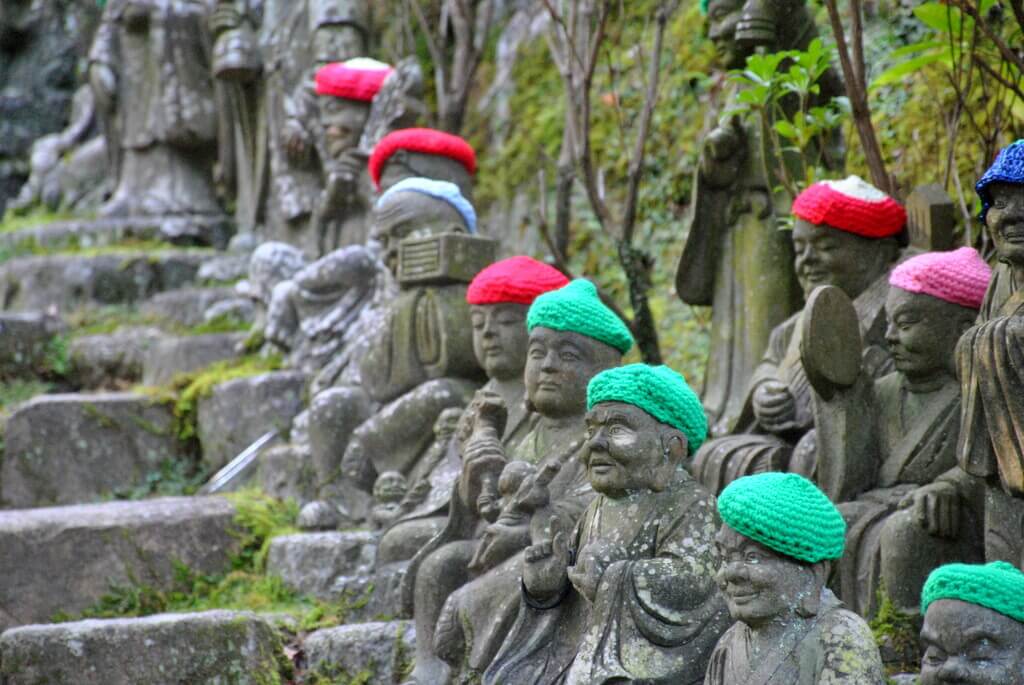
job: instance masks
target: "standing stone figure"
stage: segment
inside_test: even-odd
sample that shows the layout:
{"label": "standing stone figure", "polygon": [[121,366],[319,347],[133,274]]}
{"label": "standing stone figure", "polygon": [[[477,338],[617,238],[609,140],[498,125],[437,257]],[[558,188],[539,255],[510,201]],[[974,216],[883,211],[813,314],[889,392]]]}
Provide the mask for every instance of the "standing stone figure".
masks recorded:
{"label": "standing stone figure", "polygon": [[214,192],[213,175],[217,135],[217,114],[208,58],[210,48],[205,27],[207,8],[204,0],[110,0],[106,6],[90,52],[89,78],[101,116],[116,182],[112,197],[100,208],[100,215],[116,217],[146,215],[217,215],[222,213]]}
{"label": "standing stone figure", "polygon": [[1024,588],[1024,573],[1007,562],[994,562],[984,565],[952,564],[938,568],[929,577],[922,592],[921,604],[924,620],[921,636],[924,653],[919,685],[942,685],[946,683],[966,683],[972,685],[1024,685]]}
{"label": "standing stone figure", "polygon": [[[463,470],[452,502],[448,529],[457,528],[461,533],[442,546],[429,545],[415,578],[414,607],[417,635],[416,665],[409,683],[461,682],[481,675],[498,651],[518,612],[522,550],[529,546],[532,535],[556,517],[561,530],[571,530],[594,495],[583,467],[577,460],[585,436],[586,386],[601,371],[619,365],[622,356],[634,343],[627,326],[599,300],[595,286],[587,281],[575,280],[558,290],[538,296],[528,312],[529,343],[524,374],[528,404],[539,414],[536,425],[517,447],[506,451],[495,430],[481,431],[463,448]],[[536,465],[536,472],[524,480],[512,501],[504,503],[494,523],[486,526],[478,508],[478,497],[504,464],[518,461]]]}
{"label": "standing stone figure", "polygon": [[637,364],[601,372],[588,385],[587,441],[581,458],[596,496],[570,535],[557,530],[557,522],[525,550],[522,571],[522,597],[517,621],[484,677],[484,683],[499,685],[589,684],[611,682],[698,682],[704,674],[712,648],[729,624],[728,613],[715,582],[718,560],[713,540],[719,524],[713,496],[689,476],[684,467],[688,454],[705,439],[707,423],[700,401],[681,376],[669,368]]}
{"label": "standing stone figure", "polygon": [[[792,268],[794,250],[779,221],[787,215],[793,198],[784,192],[776,192],[779,159],[767,157],[760,124],[743,122],[727,116],[706,136],[694,182],[692,209],[686,242],[676,276],[676,291],[687,304],[712,307],[711,345],[702,398],[712,422],[712,434],[719,437],[735,429],[744,430],[743,396],[774,330],[800,307],[800,288]],[[804,49],[818,34],[804,0],[712,0],[707,6],[708,34],[714,43],[723,69],[743,68],[746,58],[762,47],[770,51]],[[820,102],[845,93],[839,79],[830,69],[822,79]],[[839,141],[829,140],[829,149],[821,151],[830,168],[841,169],[843,155]],[[732,103],[740,92],[735,87],[725,96]]]}
{"label": "standing stone figure", "polygon": [[[897,237],[904,228],[906,213],[897,202],[856,176],[841,181],[816,182],[798,196],[791,208],[796,220],[791,236],[795,252],[794,269],[806,296],[821,285],[835,285],[854,301],[871,377],[886,370],[884,301],[888,290],[887,272],[898,253]],[[694,474],[714,493],[739,476],[760,472],[794,470],[811,476],[815,464],[812,437],[806,437],[813,424],[812,392],[801,361],[800,346],[805,316],[800,312],[774,328],[764,357],[754,372],[735,434],[707,441],[695,458]]]}
{"label": "standing stone figure", "polygon": [[842,516],[825,495],[799,474],[766,473],[739,479],[728,486],[717,500],[723,524],[716,538],[723,561],[717,576],[736,624],[725,633],[713,652],[704,685],[823,685],[827,683],[881,685],[885,682],[880,655],[869,627],[861,617],[845,608],[825,586],[830,563],[843,555],[845,526]]}
{"label": "standing stone figure", "polygon": [[[965,533],[974,527],[960,522],[960,500],[954,487],[921,489],[937,480],[959,480],[956,455],[960,417],[960,390],[954,353],[958,338],[973,324],[990,279],[990,269],[974,249],[965,247],[953,252],[927,253],[905,261],[892,271],[886,306],[888,324],[885,336],[897,371],[873,381],[863,370],[858,346],[843,338],[860,339],[853,305],[837,288],[817,289],[808,305],[802,345],[802,362],[815,393],[815,416],[818,440],[818,484],[838,505],[848,525],[845,555],[839,563],[839,594],[847,604],[864,616],[875,615],[880,587],[900,611],[915,615],[921,588],[930,570],[953,560],[981,559],[980,541]],[[856,372],[853,382],[846,376],[846,364]]]}

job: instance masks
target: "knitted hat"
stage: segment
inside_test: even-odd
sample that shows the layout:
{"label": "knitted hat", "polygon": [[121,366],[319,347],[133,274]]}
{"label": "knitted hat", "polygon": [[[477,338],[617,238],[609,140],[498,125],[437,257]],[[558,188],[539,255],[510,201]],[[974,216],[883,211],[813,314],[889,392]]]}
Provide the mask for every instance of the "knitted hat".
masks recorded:
{"label": "knitted hat", "polygon": [[560,289],[540,295],[534,302],[527,315],[527,327],[529,331],[539,326],[562,331],[573,331],[597,340],[617,349],[624,354],[632,347],[634,340],[628,328],[614,312],[601,302],[594,284],[584,279],[575,279]]}
{"label": "knitted hat", "polygon": [[931,572],[923,588],[921,602],[922,614],[926,612],[930,604],[940,599],[955,599],[987,608],[1024,623],[1024,573],[1008,562],[997,561],[988,564],[976,565],[956,563],[942,566]]}
{"label": "knitted hat", "polygon": [[1024,139],[1016,141],[1000,151],[995,161],[976,184],[975,189],[982,202],[982,209],[980,216],[982,223],[986,221],[987,213],[991,205],[991,196],[987,187],[993,183],[1000,182],[1019,185],[1024,184]]}
{"label": "knitted hat", "polygon": [[541,294],[563,287],[570,282],[568,278],[555,268],[526,256],[516,256],[493,263],[478,273],[469,285],[466,298],[470,305],[484,305],[505,303],[529,305]]}
{"label": "knitted hat", "polygon": [[700,10],[702,15],[706,16],[708,12],[709,6],[709,0],[700,0]]}
{"label": "knitted hat", "polygon": [[707,433],[707,420],[702,404],[683,376],[667,366],[651,366],[644,364],[633,364],[603,371],[590,380],[587,391],[587,410],[602,402],[621,402],[633,405],[643,410],[661,423],[675,427],[686,436],[690,454],[694,453],[705,440]]}
{"label": "knitted hat", "polygon": [[400,181],[383,193],[377,201],[377,206],[381,206],[394,196],[403,192],[415,192],[448,202],[462,217],[470,233],[476,233],[477,225],[477,217],[474,207],[461,193],[460,189],[454,183],[421,177],[411,177]]}
{"label": "knitted hat", "polygon": [[811,563],[840,558],[844,551],[846,527],[843,517],[827,496],[810,481],[800,475],[789,473],[770,472],[739,478],[726,487],[718,497],[718,507],[722,520],[739,533],[789,557]]}
{"label": "knitted hat", "polygon": [[867,238],[877,239],[895,236],[901,232],[906,222],[906,212],[902,206],[883,192],[855,175],[840,181],[824,181],[813,184],[797,196],[792,205],[792,213],[797,217],[816,225],[826,224],[832,227]]}
{"label": "knitted hat", "polygon": [[385,165],[392,156],[400,150],[432,155],[447,157],[461,163],[471,175],[476,173],[476,153],[465,139],[445,132],[424,128],[410,128],[392,132],[379,141],[374,149],[369,160],[369,173],[376,188],[380,190],[380,181]]}
{"label": "knitted hat", "polygon": [[917,256],[897,266],[892,272],[889,279],[891,285],[909,292],[926,294],[948,302],[975,309],[980,309],[991,277],[991,269],[974,248],[964,247],[950,252],[932,252]]}
{"label": "knitted hat", "polygon": [[357,58],[346,61],[328,64],[318,69],[315,75],[316,94],[364,102],[371,102],[394,70],[389,65],[367,58]]}

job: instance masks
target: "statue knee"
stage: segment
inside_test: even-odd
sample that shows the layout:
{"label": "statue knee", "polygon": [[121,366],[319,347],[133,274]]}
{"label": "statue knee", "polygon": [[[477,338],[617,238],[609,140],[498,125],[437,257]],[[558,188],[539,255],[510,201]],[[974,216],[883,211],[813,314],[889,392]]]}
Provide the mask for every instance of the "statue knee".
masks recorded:
{"label": "statue knee", "polygon": [[348,387],[338,387],[329,389],[315,396],[310,404],[309,413],[309,436],[311,452],[319,486],[329,483],[339,475],[342,458],[354,428],[364,421],[370,413],[370,403],[364,392],[358,388]]}

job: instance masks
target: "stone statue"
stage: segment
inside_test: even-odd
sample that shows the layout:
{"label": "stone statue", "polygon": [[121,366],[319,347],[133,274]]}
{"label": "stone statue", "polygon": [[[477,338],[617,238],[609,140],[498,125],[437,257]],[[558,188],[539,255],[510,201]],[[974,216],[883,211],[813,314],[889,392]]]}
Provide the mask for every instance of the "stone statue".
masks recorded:
{"label": "stone statue", "polygon": [[[794,252],[785,232],[779,230],[780,220],[788,215],[792,198],[784,192],[775,192],[778,160],[766,157],[759,123],[743,123],[735,118],[723,118],[715,129],[706,135],[694,182],[693,199],[686,242],[676,276],[676,291],[687,304],[712,307],[711,345],[702,398],[712,422],[712,435],[725,435],[737,427],[742,431],[743,395],[770,340],[771,333],[799,308],[801,290],[791,267]],[[715,45],[721,68],[743,68],[747,57],[761,47],[771,51],[805,48],[817,35],[812,14],[801,0],[711,0],[707,6],[708,34]],[[829,70],[822,79],[820,99],[823,103],[845,92],[838,76]],[[822,151],[827,166],[837,170],[843,168],[842,142],[830,139],[828,149]],[[735,87],[725,96],[731,103],[739,94]]]}
{"label": "stone statue", "polygon": [[[529,340],[524,377],[528,402],[538,414],[537,424],[515,449],[506,451],[495,428],[479,430],[463,447],[463,470],[450,506],[449,521],[440,540],[434,541],[418,554],[420,564],[415,578],[405,577],[415,589],[404,594],[413,598],[417,635],[416,665],[410,681],[422,685],[479,676],[490,663],[515,619],[518,608],[518,581],[524,548],[529,544],[532,534],[555,516],[562,531],[571,529],[594,495],[583,467],[575,458],[584,442],[587,383],[599,372],[618,365],[634,342],[626,326],[599,300],[595,286],[579,279],[558,290],[541,295],[532,304],[527,317]],[[512,500],[504,503],[493,524],[480,516],[480,497],[505,465],[518,460],[536,465],[536,473],[524,479]],[[484,509],[493,506],[484,497]],[[492,406],[489,415],[501,414]]]}
{"label": "stone statue", "polygon": [[221,210],[214,192],[213,175],[217,135],[217,114],[208,58],[210,48],[206,26],[207,4],[202,0],[110,0],[106,5],[90,52],[89,78],[101,117],[116,181],[112,197],[99,209],[102,216],[220,215]]}
{"label": "stone statue", "polygon": [[978,325],[967,332],[959,343],[957,354],[963,398],[959,455],[964,472],[985,482],[985,539],[987,560],[1004,560],[1019,566],[1024,562],[1024,382],[1024,210],[1024,141],[1017,141],[1002,151],[994,164],[982,177],[976,187],[983,204],[982,217],[994,245],[999,263],[982,307]]}
{"label": "stone statue", "polygon": [[402,513],[402,504],[408,492],[408,479],[402,474],[395,471],[389,471],[379,475],[373,486],[374,503],[370,513],[370,522],[372,527],[378,531],[391,525]]}
{"label": "stone statue", "polygon": [[830,563],[842,557],[845,531],[844,519],[825,495],[799,474],[766,473],[737,479],[724,490],[717,501],[723,524],[715,540],[723,557],[718,579],[735,623],[723,636],[713,652],[704,685],[778,685],[840,683],[880,685],[886,682],[879,653],[870,629],[860,616],[844,608],[825,586]]}
{"label": "stone statue", "polygon": [[941,685],[945,683],[969,683],[973,685],[1024,685],[1024,612],[1021,608],[1020,598],[1024,589],[1024,573],[1006,562],[994,562],[986,565],[952,564],[935,569],[929,577],[923,591],[921,603],[924,620],[921,636],[924,653],[919,685]]}
{"label": "stone statue", "polygon": [[550,683],[651,682],[698,682],[704,674],[712,648],[729,624],[727,609],[715,582],[718,559],[713,539],[719,524],[713,497],[686,473],[684,465],[691,446],[698,446],[706,436],[706,418],[699,400],[680,375],[668,368],[637,364],[602,372],[588,386],[587,440],[581,458],[596,496],[570,535],[558,530],[557,518],[525,552],[522,567],[522,598],[516,623],[484,676],[484,683],[507,685],[541,685]]}
{"label": "stone statue", "polygon": [[[266,317],[271,304],[274,292],[278,285],[290,280],[306,266],[306,258],[300,250],[288,244],[275,241],[267,241],[259,245],[251,253],[247,278],[236,284],[235,291],[238,296],[252,303],[255,313],[252,329],[265,334],[267,325]],[[291,339],[285,349],[290,349]]]}
{"label": "stone statue", "polygon": [[960,417],[960,386],[956,376],[954,352],[957,340],[974,322],[990,278],[990,269],[972,247],[955,251],[927,253],[903,262],[892,271],[886,305],[887,321],[886,339],[897,371],[873,381],[862,369],[856,311],[846,294],[830,285],[816,290],[807,305],[801,346],[802,362],[814,392],[818,453],[818,484],[837,503],[848,525],[846,554],[839,564],[839,593],[845,602],[865,617],[877,613],[877,594],[882,587],[897,609],[915,615],[921,588],[930,570],[954,560],[980,559],[982,552],[968,525],[958,525],[959,498],[952,488],[920,490],[938,479],[957,479],[956,458]]}
{"label": "stone statue", "polygon": [[385,191],[402,180],[411,177],[424,177],[447,181],[455,184],[467,199],[472,200],[472,178],[476,172],[477,164],[474,150],[466,141],[457,136],[437,130],[421,128],[400,129],[390,133],[380,140],[374,148],[368,163],[371,181],[378,191]]}
{"label": "stone statue", "polygon": [[[852,176],[842,181],[824,181],[811,186],[794,201],[792,211],[796,218],[792,239],[795,250],[794,269],[806,296],[820,285],[835,285],[854,301],[871,377],[888,370],[884,337],[885,327],[884,304],[888,288],[887,273],[898,252],[897,238],[905,225],[905,212],[898,203],[857,177]],[[735,434],[706,442],[695,457],[694,474],[714,493],[740,475],[769,471],[795,470],[811,477],[814,465],[813,420],[811,390],[800,359],[801,328],[805,318],[800,312],[774,328],[765,355],[752,376]]]}

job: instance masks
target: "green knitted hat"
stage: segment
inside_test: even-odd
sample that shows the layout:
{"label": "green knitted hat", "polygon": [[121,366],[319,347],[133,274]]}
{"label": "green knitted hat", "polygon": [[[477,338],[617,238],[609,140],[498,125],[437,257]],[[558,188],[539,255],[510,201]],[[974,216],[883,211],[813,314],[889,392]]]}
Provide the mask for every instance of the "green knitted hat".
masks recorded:
{"label": "green knitted hat", "polygon": [[702,15],[707,15],[709,7],[709,0],[700,0],[700,8]]}
{"label": "green knitted hat", "polygon": [[561,331],[572,331],[595,339],[617,349],[624,354],[632,347],[634,340],[628,328],[614,312],[601,302],[595,286],[587,280],[576,279],[560,289],[542,294],[534,302],[528,311],[527,322],[528,332],[539,326]]}
{"label": "green knitted hat", "polygon": [[705,440],[707,432],[707,419],[700,401],[683,376],[667,366],[651,366],[644,364],[633,364],[603,371],[590,380],[587,392],[588,410],[600,402],[624,402],[640,408],[660,422],[677,428],[686,436],[690,453],[694,453]]}
{"label": "green knitted hat", "polygon": [[725,488],[718,499],[718,507],[722,520],[739,533],[789,557],[811,563],[840,558],[844,552],[846,525],[841,514],[828,497],[811,482],[798,474],[770,472],[737,479]]}
{"label": "green knitted hat", "polygon": [[997,561],[983,565],[972,565],[957,563],[942,566],[931,572],[922,590],[921,609],[923,615],[932,602],[942,599],[955,599],[987,608],[1024,623],[1024,574],[1010,563]]}

